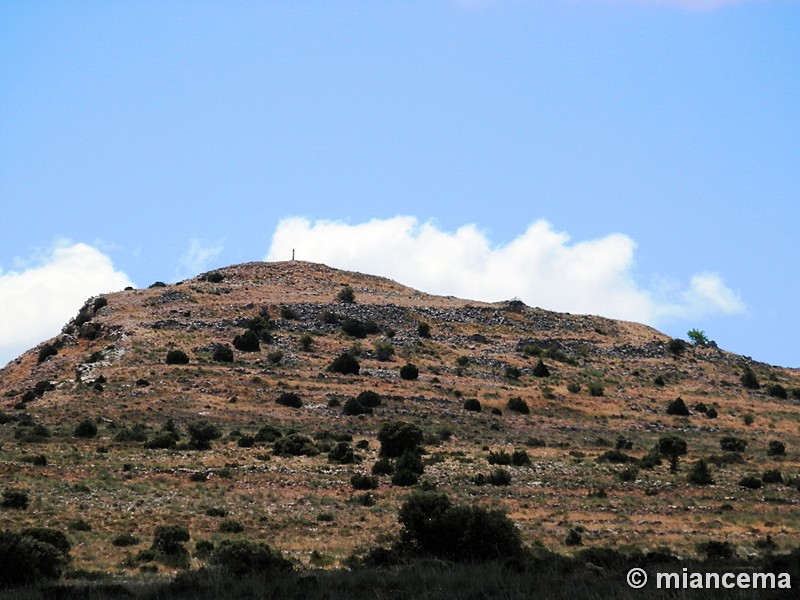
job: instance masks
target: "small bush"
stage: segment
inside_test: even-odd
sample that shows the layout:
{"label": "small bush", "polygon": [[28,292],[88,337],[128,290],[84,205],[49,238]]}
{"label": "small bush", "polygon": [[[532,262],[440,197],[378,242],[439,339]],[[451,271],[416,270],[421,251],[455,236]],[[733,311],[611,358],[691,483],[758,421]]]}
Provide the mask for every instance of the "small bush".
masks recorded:
{"label": "small bush", "polygon": [[245,528],[241,523],[235,520],[230,519],[226,519],[221,521],[218,527],[218,531],[221,533],[232,533],[234,534],[243,532]]}
{"label": "small bush", "polygon": [[481,412],[482,408],[481,403],[476,399],[472,398],[465,401],[463,406],[464,410],[475,412]]}
{"label": "small bush", "polygon": [[260,352],[260,345],[259,336],[252,330],[249,329],[241,334],[234,337],[233,344],[236,349],[243,352]]}
{"label": "small bush", "polygon": [[189,358],[186,353],[181,350],[177,350],[173,349],[168,351],[165,360],[166,364],[173,365],[182,365],[189,364]]}
{"label": "small bush", "polygon": [[667,351],[674,356],[681,356],[685,352],[686,348],[686,344],[683,340],[675,338],[669,341],[667,345]]}
{"label": "small bush", "polygon": [[392,484],[399,487],[407,487],[418,484],[419,479],[419,475],[409,470],[397,470],[392,477]]}
{"label": "small bush", "polygon": [[23,490],[18,490],[12,489],[3,491],[2,495],[2,499],[0,502],[0,508],[7,509],[26,510],[29,504],[29,496],[27,492]]}
{"label": "small bush", "polygon": [[746,388],[755,390],[760,388],[760,384],[756,375],[749,367],[746,367],[740,379],[741,384]]}
{"label": "small bush", "polygon": [[519,368],[515,366],[511,365],[507,365],[505,368],[505,377],[512,379],[517,379],[521,376],[521,372]]}
{"label": "small bush", "polygon": [[404,380],[414,380],[418,379],[419,375],[419,369],[413,363],[409,363],[400,368],[400,377]]}
{"label": "small bush", "polygon": [[201,278],[201,280],[204,280],[210,283],[221,283],[224,279],[224,275],[219,272],[210,272],[205,274]]}
{"label": "small bush", "polygon": [[343,374],[358,375],[360,371],[360,365],[357,359],[353,357],[350,353],[344,352],[337,357],[328,367],[328,371]]}
{"label": "small bush", "polygon": [[332,463],[341,464],[350,464],[354,463],[358,460],[352,447],[348,442],[342,441],[336,444],[330,451],[328,455],[328,461]]}
{"label": "small bush", "polygon": [[359,490],[370,490],[378,488],[379,482],[377,477],[361,474],[356,474],[351,477],[351,484],[354,489]]}
{"label": "small bush", "polygon": [[566,546],[579,546],[583,544],[582,537],[579,531],[573,528],[569,530],[564,542]]}
{"label": "small bush", "polygon": [[426,338],[431,338],[431,329],[429,324],[424,322],[420,322],[417,329],[419,337]]}
{"label": "small bush", "polygon": [[304,334],[300,339],[300,345],[303,351],[307,351],[311,350],[314,343],[314,338],[309,334]]}
{"label": "small bush", "polygon": [[361,339],[365,338],[367,335],[366,325],[358,319],[348,318],[342,322],[341,327],[346,334],[354,338]]}
{"label": "small bush", "polygon": [[591,397],[600,397],[604,396],[604,389],[602,385],[596,382],[588,384],[588,389]]}
{"label": "small bush", "polygon": [[526,402],[520,397],[513,397],[508,400],[506,407],[509,410],[522,414],[526,415],[530,413],[530,410]]}
{"label": "small bush", "polygon": [[373,475],[391,475],[394,471],[394,466],[391,460],[387,458],[379,458],[373,465],[371,471]]}
{"label": "small bush", "polygon": [[170,449],[176,447],[176,439],[171,433],[162,431],[155,434],[150,439],[146,441],[144,447],[147,449]]}
{"label": "small bush", "polygon": [[280,310],[280,315],[282,319],[289,320],[298,320],[299,316],[295,309],[288,306],[282,306]]}
{"label": "small bush", "polygon": [[687,477],[687,481],[695,485],[713,485],[714,481],[707,463],[706,461],[701,459],[694,463]]}
{"label": "small bush", "polygon": [[137,536],[130,534],[124,533],[126,534],[120,534],[112,538],[111,542],[113,546],[120,547],[128,547],[138,545],[141,541]]}
{"label": "small bush", "polygon": [[237,446],[241,448],[251,448],[254,446],[256,441],[254,436],[246,435],[242,435],[237,441]]}
{"label": "small bush", "polygon": [[348,285],[341,289],[337,296],[338,301],[342,303],[349,304],[355,303],[355,294],[353,288]]}
{"label": "small bush", "polygon": [[495,486],[505,486],[510,485],[512,478],[511,473],[504,469],[498,468],[491,472],[488,478],[488,483]]}
{"label": "small bush", "polygon": [[394,356],[395,350],[392,344],[388,342],[376,342],[374,346],[375,354],[376,358],[380,361],[389,361]]}
{"label": "small bush", "polygon": [[761,479],[764,484],[779,484],[784,482],[782,474],[780,470],[774,469],[763,471]]}
{"label": "small bush", "polygon": [[399,457],[407,452],[417,452],[422,444],[424,437],[423,431],[416,425],[410,423],[399,421],[390,421],[382,424],[378,434],[378,440],[381,445],[380,452],[380,456],[391,458]]}
{"label": "small bush", "polygon": [[363,402],[356,398],[351,397],[346,400],[343,409],[343,414],[350,416],[355,416],[365,414],[373,414],[373,408],[364,405]]}
{"label": "small bush", "polygon": [[190,423],[187,427],[187,431],[190,436],[189,447],[195,450],[207,450],[211,448],[211,441],[218,439],[222,436],[221,430],[215,425],[204,420]]}
{"label": "small bush", "polygon": [[155,528],[152,550],[168,555],[178,555],[186,552],[183,544],[191,538],[188,529],[182,526],[176,525],[162,525]]}
{"label": "small bush", "polygon": [[233,351],[229,345],[225,344],[217,344],[214,349],[212,356],[213,361],[217,362],[230,363],[234,361],[234,355]]}
{"label": "small bush", "polygon": [[83,438],[87,439],[96,437],[98,431],[97,426],[93,420],[89,419],[85,419],[76,426],[74,433],[74,437]]}
{"label": "small bush", "polygon": [[785,444],[782,442],[777,440],[773,440],[769,442],[769,443],[767,452],[768,456],[781,456],[785,455]]}
{"label": "small bush", "polygon": [[579,394],[582,388],[582,387],[580,383],[572,382],[574,383],[570,383],[567,385],[567,389],[570,393],[574,394]]}
{"label": "small bush", "polygon": [[261,574],[273,572],[290,571],[292,567],[290,562],[283,558],[266,544],[242,540],[224,540],[208,559],[210,563],[238,577],[250,574]]}
{"label": "small bush", "polygon": [[503,450],[499,452],[490,452],[487,459],[489,464],[502,465],[511,465],[511,455]]}
{"label": "small bush", "polygon": [[36,583],[42,580],[58,578],[69,561],[70,544],[64,535],[57,531],[38,528],[25,530],[19,533],[8,531],[0,531],[0,589],[8,587]]}
{"label": "small bush", "polygon": [[706,542],[698,543],[696,547],[699,553],[705,555],[707,560],[730,560],[736,557],[735,547],[732,543],[712,540]]}
{"label": "small bush", "polygon": [[532,372],[535,377],[541,378],[550,376],[550,371],[540,357],[537,363],[534,367]]}
{"label": "small bush", "polygon": [[742,453],[745,451],[748,444],[746,440],[733,436],[724,436],[720,441],[720,446],[723,451],[730,452]]}
{"label": "small bush", "polygon": [[659,375],[654,378],[653,383],[658,387],[663,387],[666,385],[666,381],[664,377],[661,375]]}
{"label": "small bush", "polygon": [[718,417],[718,413],[716,409],[717,408],[711,407],[707,410],[706,415],[706,417],[710,419],[715,419]]}
{"label": "small bush", "polygon": [[370,390],[360,392],[356,399],[361,402],[365,406],[371,408],[377,407],[381,405],[382,401],[381,396],[377,392]]}
{"label": "small bush", "polygon": [[275,426],[267,424],[261,427],[255,435],[255,441],[258,442],[272,443],[277,439],[283,436],[283,433]]}
{"label": "small bush", "polygon": [[298,394],[291,392],[285,392],[280,395],[275,401],[277,404],[288,407],[293,408],[302,408],[302,400]]}
{"label": "small bush", "polygon": [[37,361],[37,365],[43,362],[49,358],[58,354],[58,348],[53,344],[45,344],[40,350],[38,354]]}
{"label": "small bush", "polygon": [[745,476],[738,482],[738,486],[750,489],[758,489],[762,487],[762,480],[755,476]]}
{"label": "small bush", "polygon": [[778,384],[768,386],[767,392],[770,396],[775,397],[781,399],[787,399],[788,395],[787,391],[782,385]]}
{"label": "small bush", "polygon": [[294,433],[287,436],[279,438],[273,443],[273,450],[276,455],[314,456],[319,454],[319,450],[310,438],[302,434]]}
{"label": "small bush", "polygon": [[683,399],[679,397],[669,403],[666,410],[667,414],[671,415],[682,416],[688,416],[691,414]]}

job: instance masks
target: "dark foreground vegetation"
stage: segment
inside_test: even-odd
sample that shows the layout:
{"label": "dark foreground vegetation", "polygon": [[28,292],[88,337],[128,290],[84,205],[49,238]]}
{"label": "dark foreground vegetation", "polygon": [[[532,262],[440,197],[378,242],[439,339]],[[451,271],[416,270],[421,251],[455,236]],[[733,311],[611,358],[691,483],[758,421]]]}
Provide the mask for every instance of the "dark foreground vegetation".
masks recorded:
{"label": "dark foreground vegetation", "polygon": [[[69,600],[76,599],[99,600],[240,599],[310,600],[407,598],[424,599],[498,599],[549,598],[554,599],[703,598],[760,599],[796,598],[800,581],[800,549],[779,556],[768,552],[760,558],[739,558],[730,542],[708,541],[697,545],[705,560],[682,560],[668,551],[627,553],[600,547],[584,548],[567,558],[539,546],[525,547],[516,526],[502,511],[456,504],[445,494],[429,488],[412,492],[398,513],[401,530],[394,542],[348,558],[346,570],[299,570],[268,545],[243,538],[223,541],[217,546],[207,541],[195,543],[195,557],[203,556],[204,568],[188,571],[190,532],[181,526],[157,526],[147,559],[182,570],[173,579],[143,570],[140,578],[122,580],[106,574],[68,571],[70,543],[65,534],[44,528],[0,533],[0,598]],[[657,589],[656,573],[770,573],[774,578],[768,589],[729,590],[701,589]],[[644,569],[650,576],[650,587],[632,589],[625,578],[631,568]],[[73,580],[57,582],[62,575]],[[582,544],[577,531],[575,545]]]}

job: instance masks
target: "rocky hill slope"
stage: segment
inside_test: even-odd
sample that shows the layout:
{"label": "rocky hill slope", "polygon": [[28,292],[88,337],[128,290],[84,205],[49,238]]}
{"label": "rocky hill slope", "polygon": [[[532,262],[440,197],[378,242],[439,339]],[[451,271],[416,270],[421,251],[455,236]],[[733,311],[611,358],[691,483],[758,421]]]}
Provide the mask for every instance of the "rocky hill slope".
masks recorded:
{"label": "rocky hill slope", "polygon": [[[73,552],[80,567],[127,570],[139,568],[132,549],[112,545],[113,537],[128,533],[146,548],[156,524],[182,523],[191,530],[193,539],[215,541],[235,534],[265,540],[303,563],[334,564],[396,532],[396,509],[409,488],[379,474],[377,490],[354,491],[351,476],[370,473],[379,456],[378,434],[384,422],[400,420],[418,426],[425,436],[423,484],[438,486],[465,501],[504,508],[521,529],[525,542],[565,551],[565,543],[647,549],[666,547],[690,555],[699,541],[725,539],[745,552],[758,552],[768,538],[781,548],[799,544],[800,372],[757,363],[714,347],[685,347],[650,327],[598,317],[547,312],[514,300],[493,304],[425,294],[383,278],[294,261],[236,265],[172,285],[119,292],[90,299],[60,334],[0,369],[0,473],[6,489],[25,489],[32,500],[29,511],[0,510],[0,529],[27,523],[68,529],[81,519],[91,527],[71,531],[81,542]],[[709,465],[714,484],[701,486],[686,479],[701,458]],[[314,451],[295,455],[279,442],[306,435]],[[675,435],[687,445],[673,465],[661,439]],[[198,423],[213,428],[209,451],[195,448]],[[365,390],[380,397],[371,407],[351,400]],[[689,414],[668,414],[667,406],[679,397]],[[220,516],[241,526],[243,532],[220,530]],[[345,354],[359,369],[331,366]],[[759,479],[760,487],[740,485],[746,475]],[[400,371],[409,362],[419,370],[416,378]],[[339,446],[345,457],[328,455]]]}

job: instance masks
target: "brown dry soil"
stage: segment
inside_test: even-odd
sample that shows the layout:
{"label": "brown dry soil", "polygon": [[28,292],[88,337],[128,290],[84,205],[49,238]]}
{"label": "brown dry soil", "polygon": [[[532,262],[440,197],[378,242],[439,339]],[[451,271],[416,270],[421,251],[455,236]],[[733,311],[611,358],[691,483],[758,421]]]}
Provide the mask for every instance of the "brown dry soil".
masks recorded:
{"label": "brown dry soil", "polygon": [[[107,305],[94,311],[88,300],[82,327],[71,322],[56,339],[59,353],[38,364],[38,346],[0,370],[0,470],[0,489],[26,489],[31,501],[27,510],[0,509],[0,530],[42,525],[66,531],[73,542],[73,568],[123,573],[137,571],[136,553],[150,545],[156,524],[180,524],[189,527],[193,542],[242,536],[267,542],[303,565],[336,566],[349,555],[388,541],[398,532],[397,510],[411,488],[394,486],[383,476],[371,506],[364,506],[349,480],[354,473],[368,473],[378,457],[377,433],[383,421],[400,420],[415,423],[426,432],[425,479],[461,502],[505,509],[527,542],[569,554],[565,539],[570,528],[582,532],[583,545],[648,550],[666,547],[684,556],[694,555],[696,543],[713,539],[733,542],[741,555],[758,554],[768,534],[781,551],[800,545],[800,493],[794,481],[800,470],[800,371],[766,365],[713,347],[693,348],[676,357],[666,349],[670,338],[647,326],[597,317],[554,313],[510,302],[492,304],[424,294],[386,279],[303,262],[249,263],[219,270],[223,281],[209,282],[201,276],[172,285],[107,294]],[[368,442],[357,464],[331,464],[325,451],[314,457],[276,457],[270,444],[238,447],[239,434],[253,434],[266,423],[312,436],[328,431]],[[209,451],[143,449],[143,443],[114,441],[121,428],[142,422],[155,433],[171,417],[186,442],[186,424],[204,418],[220,426],[224,434]],[[666,461],[652,469],[639,469],[633,481],[622,481],[619,474],[628,465],[597,461],[622,436],[633,445],[626,453],[640,459],[667,433],[681,436],[689,448],[674,474]],[[229,344],[260,311],[273,319],[272,341],[253,353],[235,351],[234,363],[213,362],[214,344]],[[711,465],[715,485],[697,486],[686,481],[695,460],[722,456],[719,440],[727,434],[748,441],[740,461]],[[475,485],[471,478],[497,468],[488,462],[489,452],[526,450],[532,464],[504,467],[513,477],[509,486]],[[372,415],[346,416],[330,400],[344,401],[364,390],[378,391],[384,401]],[[378,331],[359,341],[345,334],[338,324],[325,322],[325,312],[377,323]],[[328,372],[331,361],[346,349],[358,354],[362,371],[356,376]],[[777,469],[793,485],[771,483],[753,491],[737,484],[745,475],[759,475]],[[20,438],[24,413],[49,429],[52,437],[36,443]],[[245,528],[242,534],[219,532],[221,517],[207,515],[208,508],[222,508]],[[75,426],[86,417],[99,424],[96,439],[75,438]],[[693,411],[688,418],[666,415],[666,404],[680,396]],[[304,404],[298,409],[277,405],[274,399],[287,390],[299,394]],[[534,377],[533,345],[541,349],[551,376]],[[762,382],[759,390],[746,390],[739,381],[746,365]],[[420,367],[419,380],[401,380],[398,369],[409,361]],[[189,365],[164,364],[170,348],[187,352]],[[531,407],[528,416],[506,409],[509,398],[520,397]],[[55,387],[24,403],[21,398],[41,380]],[[116,547],[110,541],[123,532],[139,537],[139,545]],[[395,352],[391,360],[377,360],[374,344],[390,343]],[[336,297],[346,284],[354,289],[356,303],[342,303]],[[786,456],[768,456],[769,441],[784,442]],[[719,411],[716,420],[693,408],[700,402]],[[766,393],[776,383],[789,391],[787,400]],[[480,400],[482,412],[465,411],[466,399]],[[430,324],[431,338],[419,337],[419,322]],[[292,308],[298,318],[281,318],[282,307]],[[602,386],[603,396],[590,395],[589,385]],[[302,348],[301,337],[314,337],[309,351]],[[32,464],[35,455],[45,455],[46,467]],[[209,474],[203,483],[189,478],[197,472]]]}

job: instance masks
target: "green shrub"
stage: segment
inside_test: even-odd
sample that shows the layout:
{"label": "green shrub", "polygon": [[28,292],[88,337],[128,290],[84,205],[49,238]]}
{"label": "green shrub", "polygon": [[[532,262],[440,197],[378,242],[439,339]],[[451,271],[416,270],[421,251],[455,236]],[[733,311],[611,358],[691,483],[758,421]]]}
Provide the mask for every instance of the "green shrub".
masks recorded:
{"label": "green shrub", "polygon": [[89,419],[83,419],[76,427],[74,431],[74,437],[90,439],[96,437],[98,431],[97,426],[93,420]]}
{"label": "green shrub", "polygon": [[283,436],[283,433],[275,426],[268,424],[261,427],[255,435],[255,441],[258,442],[272,443],[277,439]]}
{"label": "green shrub", "polygon": [[348,335],[354,338],[361,339],[365,338],[367,336],[367,332],[365,324],[359,320],[354,318],[346,318],[341,325],[342,330]]}
{"label": "green shrub", "polygon": [[378,440],[381,445],[379,454],[383,457],[394,458],[399,457],[406,452],[417,452],[422,444],[424,437],[423,431],[417,426],[410,423],[399,421],[391,421],[382,423],[378,435]]}
{"label": "green shrub", "polygon": [[570,546],[578,546],[583,545],[582,536],[578,530],[571,528],[568,533],[564,541],[565,545]]}
{"label": "green shrub", "polygon": [[330,365],[327,371],[343,374],[358,375],[360,371],[360,365],[357,359],[353,357],[350,353],[344,352],[337,357]]}
{"label": "green shrub", "polygon": [[393,356],[395,352],[394,348],[392,344],[388,342],[376,342],[374,345],[375,355],[378,360],[383,361],[389,361]]}
{"label": "green shrub", "polygon": [[377,407],[381,405],[382,401],[381,396],[377,392],[370,390],[360,392],[356,399],[361,402],[365,406],[371,408]]}
{"label": "green shrub", "polygon": [[232,533],[234,534],[243,532],[245,528],[241,523],[235,520],[230,519],[226,519],[221,521],[218,527],[218,531],[221,533]]}
{"label": "green shrub", "polygon": [[242,435],[237,441],[237,446],[241,448],[251,448],[254,446],[256,441],[254,436],[246,435]]}
{"label": "green shrub", "polygon": [[476,399],[472,398],[465,401],[463,406],[464,410],[475,412],[481,412],[482,408],[481,403]]}
{"label": "green shrub", "polygon": [[209,558],[209,563],[238,577],[253,574],[261,574],[273,572],[290,571],[292,567],[290,562],[284,559],[267,545],[263,543],[244,540],[223,540],[217,549],[215,549]]}
{"label": "green shrub", "polygon": [[215,547],[214,543],[209,540],[199,540],[195,542],[195,548],[194,557],[204,560],[208,559],[214,551]]}
{"label": "green shrub", "polygon": [[755,476],[750,475],[742,478],[738,483],[739,486],[750,489],[758,489],[762,487],[762,480]]}
{"label": "green shrub", "polygon": [[373,414],[373,408],[366,406],[357,398],[351,397],[346,400],[343,409],[343,414],[350,416],[354,416],[364,414]]}
{"label": "green shrub", "polygon": [[303,403],[299,395],[293,392],[285,392],[280,395],[275,401],[277,404],[288,407],[293,408],[301,408]]}
{"label": "green shrub", "polygon": [[717,408],[711,407],[707,410],[706,415],[706,417],[710,419],[715,419],[718,417],[718,413],[716,409]]}
{"label": "green shrub", "polygon": [[295,309],[288,306],[282,306],[280,310],[280,315],[282,319],[289,320],[298,320],[299,316]]}
{"label": "green shrub", "polygon": [[213,352],[212,357],[213,361],[217,362],[230,363],[234,361],[234,356],[233,351],[229,345],[225,344],[216,344]]}
{"label": "green shrub", "polygon": [[182,365],[189,364],[189,358],[186,353],[181,350],[173,349],[168,351],[165,360],[166,364],[173,365]]}
{"label": "green shrub", "polygon": [[210,283],[221,283],[224,279],[224,275],[219,272],[208,272],[200,277],[200,279],[206,281]]}
{"label": "green shrub", "polygon": [[190,436],[189,448],[196,450],[207,450],[211,448],[211,441],[218,439],[223,435],[221,431],[216,425],[204,420],[190,423],[187,427],[187,431]]}
{"label": "green shrub", "polygon": [[268,360],[273,364],[276,365],[280,364],[284,357],[284,353],[280,350],[274,350],[267,355]]}
{"label": "green shrub", "polygon": [[521,376],[521,372],[519,368],[515,366],[511,365],[507,365],[505,368],[505,377],[512,379],[517,379]]}
{"label": "green shrub", "polygon": [[740,379],[741,384],[746,388],[755,390],[760,388],[760,384],[756,375],[749,367],[745,367],[743,374]]}
{"label": "green shrub", "polygon": [[659,387],[663,387],[666,385],[666,381],[664,377],[661,375],[659,375],[655,377],[653,381],[654,385],[658,386]]}
{"label": "green shrub", "polygon": [[672,415],[683,416],[687,416],[691,414],[683,399],[679,397],[669,403],[666,410],[667,414]]}
{"label": "green shrub", "polygon": [[660,438],[658,442],[657,448],[660,455],[670,459],[670,471],[677,472],[679,457],[684,455],[688,452],[686,441],[679,437],[674,435],[667,435]]}
{"label": "green shrub", "polygon": [[455,505],[446,495],[428,491],[420,491],[411,495],[400,508],[399,519],[401,526],[401,544],[413,553],[456,562],[480,562],[498,560],[518,560],[523,557],[524,551],[519,531],[511,520],[502,512],[477,506]]}
{"label": "green shrub", "polygon": [[509,410],[522,414],[526,415],[530,413],[530,410],[526,402],[520,397],[513,397],[508,400],[506,407]]}
{"label": "green shrub", "polygon": [[170,449],[176,447],[176,440],[174,435],[169,432],[162,431],[153,435],[150,439],[146,441],[144,447],[147,449]]}
{"label": "green shrub", "polygon": [[162,525],[156,527],[151,548],[156,552],[160,552],[166,555],[178,555],[186,552],[183,544],[191,538],[187,528],[179,525]]}
{"label": "green shrub", "polygon": [[746,440],[733,436],[724,436],[720,441],[720,446],[723,451],[730,452],[743,453],[746,449],[748,443]]}
{"label": "green shrub", "polygon": [[607,462],[617,464],[622,464],[636,462],[636,459],[615,448],[616,449],[609,450],[598,456],[597,461],[600,462]]}
{"label": "green shrub", "polygon": [[540,357],[537,363],[534,367],[532,372],[535,377],[541,378],[550,376],[550,371]]}
{"label": "green shrub", "polygon": [[393,485],[400,487],[406,487],[416,485],[419,480],[419,475],[411,471],[405,470],[397,470],[393,475],[391,480]]}
{"label": "green shrub", "polygon": [[770,396],[782,399],[788,399],[788,392],[781,384],[775,384],[768,386],[767,391]]}
{"label": "green shrub", "polygon": [[469,364],[470,360],[468,356],[467,356],[461,355],[463,356],[459,356],[456,360],[456,365],[459,367],[465,367]]}
{"label": "green shrub", "polygon": [[528,466],[531,464],[531,460],[528,454],[525,450],[515,450],[511,456],[511,464],[514,466]]}
{"label": "green shrub", "polygon": [[377,477],[363,474],[356,474],[351,477],[351,484],[354,489],[359,490],[368,490],[377,489],[379,482]]}
{"label": "green shrub", "polygon": [[0,531],[0,589],[36,583],[43,580],[59,578],[70,559],[69,555],[70,545],[65,536],[59,531],[40,529],[29,529],[22,532]]}
{"label": "green shrub", "polygon": [[330,451],[328,455],[328,461],[332,463],[341,464],[351,464],[357,462],[358,460],[352,447],[348,442],[342,441],[336,444]]}
{"label": "green shrub", "polygon": [[346,284],[340,291],[337,295],[338,301],[342,303],[349,304],[355,303],[355,295],[354,291],[352,287]]}
{"label": "green shrub", "polygon": [[767,453],[770,456],[781,456],[785,455],[785,444],[782,442],[777,440],[773,440],[769,442]]}
{"label": "green shrub", "polygon": [[419,370],[417,366],[412,363],[408,363],[400,368],[400,377],[404,380],[414,380],[418,379],[419,375]]}
{"label": "green shrub", "polygon": [[617,473],[617,478],[622,482],[633,482],[637,479],[639,471],[638,467],[632,466],[628,466],[621,471]]}
{"label": "green shrub", "polygon": [[273,445],[273,450],[276,455],[314,456],[319,454],[319,450],[310,438],[304,435],[297,433],[292,434],[276,439]]}
{"label": "green shrub", "polygon": [[124,534],[120,534],[114,537],[111,542],[113,546],[120,547],[127,547],[137,545],[142,541],[136,536],[131,534],[126,533]]}
{"label": "green shrub", "polygon": [[667,350],[673,355],[677,357],[681,355],[685,352],[686,348],[686,344],[683,340],[675,338],[670,340],[667,345]]}
{"label": "green shrub", "polygon": [[761,479],[764,484],[779,484],[784,482],[783,477],[781,471],[776,469],[771,469],[763,472]]}
{"label": "green shrub", "polygon": [[76,519],[68,523],[67,528],[71,531],[79,531],[83,532],[92,531],[92,527],[90,523],[89,523],[83,519]]}
{"label": "green shrub", "polygon": [[504,465],[511,465],[511,455],[503,450],[498,452],[490,452],[487,459],[489,464]]}
{"label": "green shrub", "polygon": [[687,477],[687,482],[697,485],[713,485],[714,481],[709,468],[705,460],[700,459],[694,463]]}
{"label": "green shrub", "polygon": [[599,382],[593,382],[588,385],[588,389],[591,397],[600,397],[604,396],[604,388]]}
{"label": "green shrub", "polygon": [[58,349],[56,345],[47,343],[40,350],[38,354],[37,361],[37,365],[43,362],[49,358],[58,354]]}
{"label": "green shrub", "polygon": [[27,492],[23,490],[9,489],[2,492],[2,499],[0,502],[0,508],[8,509],[26,510],[29,504],[29,496]]}
{"label": "green shrub", "polygon": [[429,324],[424,322],[420,322],[417,329],[419,337],[426,338],[431,338],[431,329]]}
{"label": "green shrub", "polygon": [[304,334],[300,339],[300,343],[302,350],[306,351],[310,351],[314,343],[314,338],[309,334]]}
{"label": "green shrub", "polygon": [[572,382],[567,385],[567,389],[570,393],[575,394],[579,394],[582,388],[582,387],[580,383]]}
{"label": "green shrub", "polygon": [[735,547],[732,543],[712,540],[699,543],[696,546],[698,553],[705,555],[707,560],[724,560],[728,561],[736,557]]}
{"label": "green shrub", "polygon": [[373,465],[371,471],[373,475],[391,475],[394,471],[394,466],[392,462],[389,458],[379,458]]}
{"label": "green shrub", "polygon": [[491,472],[487,479],[488,483],[495,486],[503,486],[510,485],[512,478],[510,472],[502,468],[498,468]]}
{"label": "green shrub", "polygon": [[243,352],[256,352],[260,351],[260,346],[259,337],[253,330],[249,329],[241,334],[234,337],[233,344],[236,349]]}

